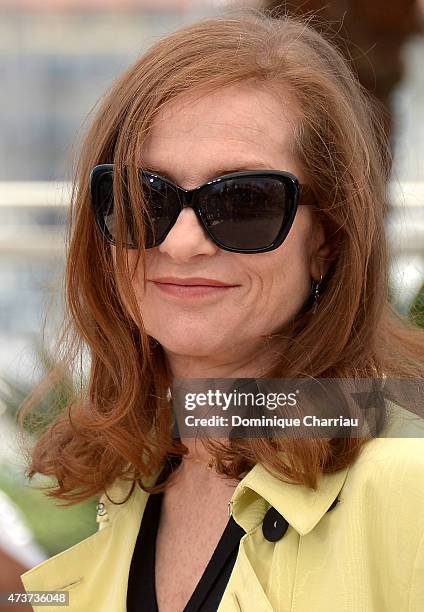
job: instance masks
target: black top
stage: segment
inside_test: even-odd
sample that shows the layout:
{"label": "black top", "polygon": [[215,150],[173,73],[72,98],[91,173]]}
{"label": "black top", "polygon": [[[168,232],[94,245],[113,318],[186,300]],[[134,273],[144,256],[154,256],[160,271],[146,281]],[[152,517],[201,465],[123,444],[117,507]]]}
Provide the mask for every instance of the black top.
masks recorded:
{"label": "black top", "polygon": [[[148,499],[133,553],[129,575],[127,598],[127,612],[158,612],[155,585],[155,559],[156,539],[159,523],[163,493],[151,493]],[[234,566],[238,550],[239,542],[245,532],[234,520],[231,516],[208,564],[183,612],[216,612]]]}

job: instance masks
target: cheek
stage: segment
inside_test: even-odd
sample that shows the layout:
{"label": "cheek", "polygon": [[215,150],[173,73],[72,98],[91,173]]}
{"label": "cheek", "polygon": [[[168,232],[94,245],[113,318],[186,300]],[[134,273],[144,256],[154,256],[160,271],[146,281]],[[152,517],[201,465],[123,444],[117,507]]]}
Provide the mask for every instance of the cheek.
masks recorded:
{"label": "cheek", "polygon": [[[140,306],[144,298],[143,273],[143,267],[141,261],[137,262],[137,251],[133,250],[129,250],[124,253],[129,273],[129,277],[132,288],[135,294],[137,304]],[[130,314],[133,320],[135,320],[134,314],[131,308],[123,287],[119,287],[119,292],[121,300],[125,308]],[[116,274],[116,248],[111,244],[111,255]]]}
{"label": "cheek", "polygon": [[279,323],[283,323],[298,312],[309,295],[311,284],[311,278],[308,253],[303,232],[299,231],[291,231],[282,246],[270,253],[267,260],[258,261],[258,267],[255,274],[261,287],[261,292],[263,307],[267,309],[274,320],[279,319]]}
{"label": "cheek", "polygon": [[297,286],[302,287],[305,277],[309,277],[309,260],[305,240],[304,233],[300,231],[292,231],[297,229],[293,227],[283,244],[277,249],[270,253],[270,259],[267,263],[266,269],[263,274],[273,279],[273,283],[281,287],[289,287],[292,289]]}

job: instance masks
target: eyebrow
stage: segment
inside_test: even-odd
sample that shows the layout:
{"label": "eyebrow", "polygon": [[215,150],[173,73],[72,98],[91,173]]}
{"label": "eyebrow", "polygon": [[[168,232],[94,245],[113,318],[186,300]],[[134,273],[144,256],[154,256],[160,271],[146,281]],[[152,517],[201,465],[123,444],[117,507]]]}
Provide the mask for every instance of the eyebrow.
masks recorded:
{"label": "eyebrow", "polygon": [[[225,174],[229,174],[235,172],[260,169],[269,170],[273,170],[272,164],[268,164],[262,161],[252,161],[250,162],[243,162],[234,164],[234,163],[224,168],[216,169],[212,172],[207,173],[207,178],[202,182],[207,182],[212,179]],[[149,172],[160,175],[175,183],[177,182],[170,172],[159,168],[158,167],[154,168],[150,165],[143,165],[142,168]]]}

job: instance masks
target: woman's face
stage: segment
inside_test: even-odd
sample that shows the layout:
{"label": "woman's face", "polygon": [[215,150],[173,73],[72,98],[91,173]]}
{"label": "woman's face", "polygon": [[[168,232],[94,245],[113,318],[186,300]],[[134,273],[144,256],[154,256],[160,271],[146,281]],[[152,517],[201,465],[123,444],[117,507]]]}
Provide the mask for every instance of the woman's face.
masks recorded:
{"label": "woman's face", "polygon": [[[133,285],[147,333],[161,343],[168,358],[174,376],[184,378],[238,377],[254,375],[271,346],[265,337],[294,317],[310,294],[312,277],[318,281],[324,269],[318,258],[327,254],[322,231],[317,225],[309,206],[300,206],[291,230],[283,244],[274,251],[257,254],[241,254],[224,251],[214,244],[202,228],[193,210],[186,207],[180,214],[176,223],[160,246],[147,250],[146,272],[148,281],[144,292],[141,262],[135,270]],[[166,176],[185,189],[192,189],[225,172],[260,168],[290,171],[303,182],[302,172],[295,160],[292,150],[295,120],[288,100],[279,100],[269,91],[244,84],[224,88],[199,99],[188,95],[175,101],[163,109],[140,153],[140,165]],[[229,283],[231,287],[197,297],[171,294],[152,281],[161,277],[202,277]],[[134,266],[137,252],[129,250],[129,264]]]}

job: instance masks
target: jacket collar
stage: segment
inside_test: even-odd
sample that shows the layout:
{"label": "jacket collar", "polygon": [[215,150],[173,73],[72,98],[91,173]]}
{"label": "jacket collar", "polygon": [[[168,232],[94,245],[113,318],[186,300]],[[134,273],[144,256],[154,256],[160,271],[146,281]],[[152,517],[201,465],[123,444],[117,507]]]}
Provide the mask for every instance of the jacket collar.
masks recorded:
{"label": "jacket collar", "polygon": [[300,535],[304,535],[311,531],[325,514],[336,499],[342,488],[350,466],[333,473],[325,473],[321,475],[317,489],[313,490],[305,486],[282,481],[278,476],[274,475],[261,464],[256,464],[250,472],[240,481],[233,494],[230,503],[234,520],[247,531],[254,529],[262,522],[266,512],[272,505]]}
{"label": "jacket collar", "polygon": [[[322,518],[339,495],[348,474],[349,466],[334,473],[321,473],[317,489],[313,490],[306,486],[283,481],[277,474],[273,473],[262,464],[257,463],[238,484],[234,491],[229,503],[234,520],[247,532],[258,526],[263,520],[265,513],[272,505],[300,535],[304,535],[311,531]],[[117,479],[108,490],[109,498],[118,503],[128,495],[130,482]],[[139,503],[144,508],[149,494],[144,491],[137,482],[135,488],[135,493]],[[108,510],[104,518],[109,521],[119,509],[119,505],[107,503]],[[144,482],[147,487],[153,485],[163,466],[161,466],[157,472]],[[98,516],[98,522],[102,521],[102,516]]]}

